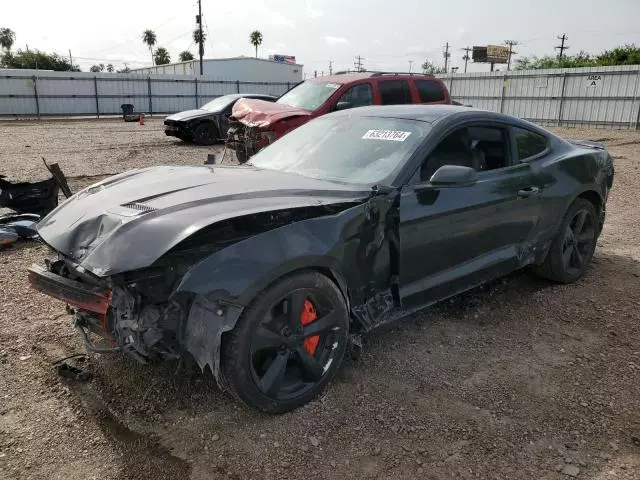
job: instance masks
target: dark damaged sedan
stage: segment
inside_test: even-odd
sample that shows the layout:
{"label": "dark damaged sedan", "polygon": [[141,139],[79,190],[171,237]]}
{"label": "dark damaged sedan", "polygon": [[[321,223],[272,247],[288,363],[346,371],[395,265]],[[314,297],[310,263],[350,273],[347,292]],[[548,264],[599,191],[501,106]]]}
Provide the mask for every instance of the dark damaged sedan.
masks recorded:
{"label": "dark damaged sedan", "polygon": [[197,109],[184,111],[167,116],[164,122],[165,128],[165,135],[177,137],[185,141],[192,141],[197,144],[206,145],[214,144],[222,139],[226,138],[232,109],[237,100],[244,98],[256,99],[269,102],[273,102],[278,98],[273,96],[260,94],[231,94],[218,97]]}
{"label": "dark damaged sedan", "polygon": [[[143,362],[156,358],[192,357],[202,369],[209,367],[220,384],[250,406],[269,412],[284,412],[310,401],[337,372],[349,341],[361,333],[475,286],[528,265],[549,279],[569,284],[582,276],[591,259],[604,222],[605,206],[614,175],[611,156],[598,142],[564,140],[530,123],[506,116],[462,107],[409,105],[352,109],[314,119],[258,153],[246,166],[156,167],[124,173],[95,184],[67,200],[37,226],[42,239],[56,252],[44,267],[32,266],[29,276],[32,286],[75,307],[74,321],[90,350],[121,350]],[[100,343],[97,347],[94,333],[105,338]]]}

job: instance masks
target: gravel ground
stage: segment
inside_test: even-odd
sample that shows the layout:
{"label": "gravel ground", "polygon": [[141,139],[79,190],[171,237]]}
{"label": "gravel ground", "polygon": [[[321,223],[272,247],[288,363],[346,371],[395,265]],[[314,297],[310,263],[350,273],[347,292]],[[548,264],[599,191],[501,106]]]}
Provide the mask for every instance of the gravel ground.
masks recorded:
{"label": "gravel ground", "polygon": [[[170,364],[143,367],[121,356],[95,355],[75,361],[94,375],[88,384],[63,380],[53,372],[51,361],[85,351],[60,303],[28,290],[24,268],[42,259],[44,248],[28,244],[0,253],[0,479],[54,479],[369,478],[640,479],[640,206],[640,132],[571,129],[559,131],[568,137],[602,139],[615,157],[616,176],[604,231],[588,274],[574,285],[560,286],[539,280],[525,272],[470,292],[388,329],[367,336],[360,360],[348,361],[323,398],[284,416],[266,416],[241,407],[215,388],[210,377],[188,373]],[[110,121],[9,122],[0,124],[0,169],[11,179],[33,180],[47,177],[39,157],[59,162],[75,190],[105,175],[136,167],[166,163],[201,164],[211,148],[193,147],[163,136],[160,120],[149,120],[146,126]]]}

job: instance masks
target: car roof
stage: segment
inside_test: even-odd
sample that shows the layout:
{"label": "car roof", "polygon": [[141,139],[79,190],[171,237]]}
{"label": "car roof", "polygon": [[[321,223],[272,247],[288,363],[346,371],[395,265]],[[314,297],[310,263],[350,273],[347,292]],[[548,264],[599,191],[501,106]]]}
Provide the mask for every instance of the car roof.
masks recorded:
{"label": "car roof", "polygon": [[331,114],[334,115],[347,115],[401,118],[422,121],[432,123],[446,117],[456,114],[462,114],[466,112],[470,114],[482,112],[490,115],[494,112],[485,111],[467,107],[450,105],[402,104],[404,105],[368,106],[344,110]]}
{"label": "car roof", "polygon": [[548,137],[561,138],[529,121],[509,115],[470,107],[440,104],[435,105],[417,104],[404,104],[402,105],[369,106],[347,109],[327,114],[331,116],[346,115],[366,117],[395,118],[420,121],[432,124],[455,116],[457,121],[467,119],[471,120],[500,121],[505,122],[513,126],[532,130]]}
{"label": "car roof", "polygon": [[337,74],[318,77],[307,80],[312,83],[332,83],[343,84],[371,77],[373,74],[372,72],[368,72],[358,73],[354,72],[354,73]]}
{"label": "car roof", "polygon": [[391,80],[396,79],[405,79],[410,78],[423,79],[427,78],[434,79],[432,75],[416,73],[403,73],[381,72],[347,72],[331,75],[323,76],[307,80],[312,83],[329,83],[344,84],[372,77]]}

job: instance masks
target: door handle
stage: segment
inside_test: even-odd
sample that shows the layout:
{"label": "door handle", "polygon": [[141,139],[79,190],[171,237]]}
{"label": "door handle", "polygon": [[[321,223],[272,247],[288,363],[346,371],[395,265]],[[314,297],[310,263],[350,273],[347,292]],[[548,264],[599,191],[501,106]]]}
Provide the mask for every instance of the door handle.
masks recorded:
{"label": "door handle", "polygon": [[539,188],[534,186],[529,186],[528,188],[522,189],[517,192],[518,197],[523,198],[525,198],[537,195],[539,192]]}

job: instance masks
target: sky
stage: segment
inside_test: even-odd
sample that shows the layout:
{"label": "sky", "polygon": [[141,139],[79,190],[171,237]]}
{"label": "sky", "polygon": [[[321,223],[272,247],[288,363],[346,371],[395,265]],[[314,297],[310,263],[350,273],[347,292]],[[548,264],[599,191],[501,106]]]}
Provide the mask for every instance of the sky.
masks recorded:
{"label": "sky", "polygon": [[[554,55],[559,35],[568,34],[569,55],[583,50],[594,53],[626,43],[640,44],[640,0],[445,0],[261,0],[202,0],[205,32],[208,36],[205,46],[205,58],[256,55],[248,37],[252,30],[261,30],[264,40],[257,53],[261,57],[276,54],[292,55],[302,64],[306,75],[328,73],[330,60],[334,71],[353,68],[356,55],[363,57],[362,64],[367,70],[414,71],[427,59],[438,64],[444,64],[443,51],[446,42],[450,45],[450,66],[464,67],[462,48],[475,45],[502,44],[506,39],[519,41],[514,58],[533,55]],[[158,45],[168,49],[174,61],[182,50],[198,51],[191,38],[197,11],[197,0],[111,0],[98,2],[89,0],[35,0],[25,1],[1,0],[0,26],[14,29],[17,39],[13,50],[28,47],[68,55],[70,49],[74,60],[85,71],[95,63],[112,63],[118,70],[126,64],[131,68],[148,66],[152,63],[149,51],[140,38],[143,30],[152,28],[158,36]],[[468,71],[488,71],[489,65],[469,62]]]}

